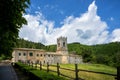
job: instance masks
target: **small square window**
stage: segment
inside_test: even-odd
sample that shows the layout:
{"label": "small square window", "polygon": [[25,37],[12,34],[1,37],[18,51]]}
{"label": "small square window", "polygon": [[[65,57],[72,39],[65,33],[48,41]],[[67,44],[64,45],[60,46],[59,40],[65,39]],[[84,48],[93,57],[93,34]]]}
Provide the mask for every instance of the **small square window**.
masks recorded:
{"label": "small square window", "polygon": [[30,54],[29,52],[29,56],[33,56],[33,55],[32,51]]}

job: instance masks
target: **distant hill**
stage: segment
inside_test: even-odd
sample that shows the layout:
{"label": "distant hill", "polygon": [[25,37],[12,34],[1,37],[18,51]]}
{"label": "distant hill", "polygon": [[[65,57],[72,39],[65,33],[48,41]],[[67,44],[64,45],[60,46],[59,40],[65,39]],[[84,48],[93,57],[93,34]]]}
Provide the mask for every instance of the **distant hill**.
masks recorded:
{"label": "distant hill", "polygon": [[92,55],[93,59],[92,61],[93,61],[97,63],[102,63],[113,66],[120,66],[120,42],[111,42],[113,43],[103,44],[91,46],[93,53],[92,52],[93,57]]}
{"label": "distant hill", "polygon": [[[68,44],[68,49],[69,53],[75,53],[79,55],[82,55],[84,63],[85,62],[97,63],[109,65],[111,66],[116,66],[114,67],[119,66],[120,66],[120,42],[114,42],[106,44],[90,45],[92,46],[86,45],[85,45],[75,42],[76,43],[72,43]],[[46,50],[49,51],[54,51],[55,53],[56,49],[56,45],[48,45],[50,46],[46,46]]]}
{"label": "distant hill", "polygon": [[[82,55],[83,59],[84,62],[97,63],[104,64],[117,67],[118,66],[120,66],[120,42],[114,42],[106,44],[90,45],[92,46],[86,45],[84,45],[77,42],[73,43],[68,44],[68,50],[70,54],[73,53],[80,55]],[[43,49],[47,51],[54,52],[55,52],[57,47],[56,45],[52,45],[46,46],[40,43],[37,43],[29,41],[22,39],[18,39],[16,46],[18,48],[30,48]]]}
{"label": "distant hill", "polygon": [[31,48],[40,49],[44,49],[45,47],[46,46],[41,43],[38,43],[26,40],[22,39],[18,39],[15,47],[18,48]]}

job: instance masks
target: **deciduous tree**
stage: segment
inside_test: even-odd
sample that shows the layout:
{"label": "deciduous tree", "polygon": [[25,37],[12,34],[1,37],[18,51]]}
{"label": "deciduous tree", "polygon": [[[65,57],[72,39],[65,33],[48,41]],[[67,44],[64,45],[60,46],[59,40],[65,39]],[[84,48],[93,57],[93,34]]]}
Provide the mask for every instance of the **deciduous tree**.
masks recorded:
{"label": "deciduous tree", "polygon": [[29,7],[30,1],[28,0],[0,0],[0,54],[4,54],[7,55],[11,54],[12,50],[16,43],[16,41],[18,37],[19,30],[22,26],[23,24],[27,24],[27,22],[23,16],[23,15],[26,11],[24,10]]}

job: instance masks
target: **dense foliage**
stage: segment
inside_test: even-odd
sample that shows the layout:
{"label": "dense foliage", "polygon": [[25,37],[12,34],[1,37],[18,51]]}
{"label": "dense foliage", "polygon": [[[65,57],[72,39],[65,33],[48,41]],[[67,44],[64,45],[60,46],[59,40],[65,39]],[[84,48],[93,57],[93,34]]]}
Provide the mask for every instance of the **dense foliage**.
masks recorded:
{"label": "dense foliage", "polygon": [[57,47],[56,45],[52,45],[46,46],[41,43],[37,42],[39,43],[35,42],[34,42],[22,39],[21,37],[19,40],[18,38],[15,46],[15,48],[28,48],[39,49],[43,49],[47,51],[55,52]]}
{"label": "dense foliage", "polygon": [[12,52],[12,48],[15,47],[16,41],[17,37],[18,39],[18,34],[19,30],[22,26],[23,24],[27,24],[27,22],[23,16],[23,13],[25,13],[25,9],[28,8],[29,4],[30,4],[29,0],[0,0],[0,56],[4,54],[5,55],[10,56],[11,52]]}
{"label": "dense foliage", "polygon": [[45,46],[45,50],[48,51],[52,52],[56,52],[57,48],[57,46],[55,45],[48,45],[50,46]]}
{"label": "dense foliage", "polygon": [[97,63],[101,63],[106,64],[112,66],[117,66],[115,67],[120,66],[120,42],[111,42],[113,43],[106,44],[96,45],[92,46],[92,48],[93,54],[92,52],[93,56],[92,55],[93,59],[92,57],[93,60],[92,61]]}
{"label": "dense foliage", "polygon": [[29,48],[40,49],[44,49],[46,47],[44,45],[40,43],[36,43],[31,41],[29,41],[22,39],[17,39],[17,42],[15,47],[18,48]]}

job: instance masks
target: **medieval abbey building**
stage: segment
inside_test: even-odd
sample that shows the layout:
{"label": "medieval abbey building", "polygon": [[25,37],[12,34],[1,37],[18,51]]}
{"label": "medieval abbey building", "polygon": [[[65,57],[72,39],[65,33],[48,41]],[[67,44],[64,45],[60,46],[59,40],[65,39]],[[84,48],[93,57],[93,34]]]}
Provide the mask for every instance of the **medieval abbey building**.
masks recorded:
{"label": "medieval abbey building", "polygon": [[22,48],[15,48],[12,54],[13,58],[12,59],[13,62],[24,61],[28,61],[32,62],[36,63],[35,62],[39,63],[41,60],[42,64],[47,64],[45,63],[49,62],[49,64],[61,63],[65,64],[70,63],[70,64],[77,63],[82,63],[82,57],[79,56],[74,54],[70,54],[68,53],[67,42],[67,38],[65,37],[59,37],[57,40],[57,48],[56,52],[47,52],[44,50],[40,49],[36,49]]}

